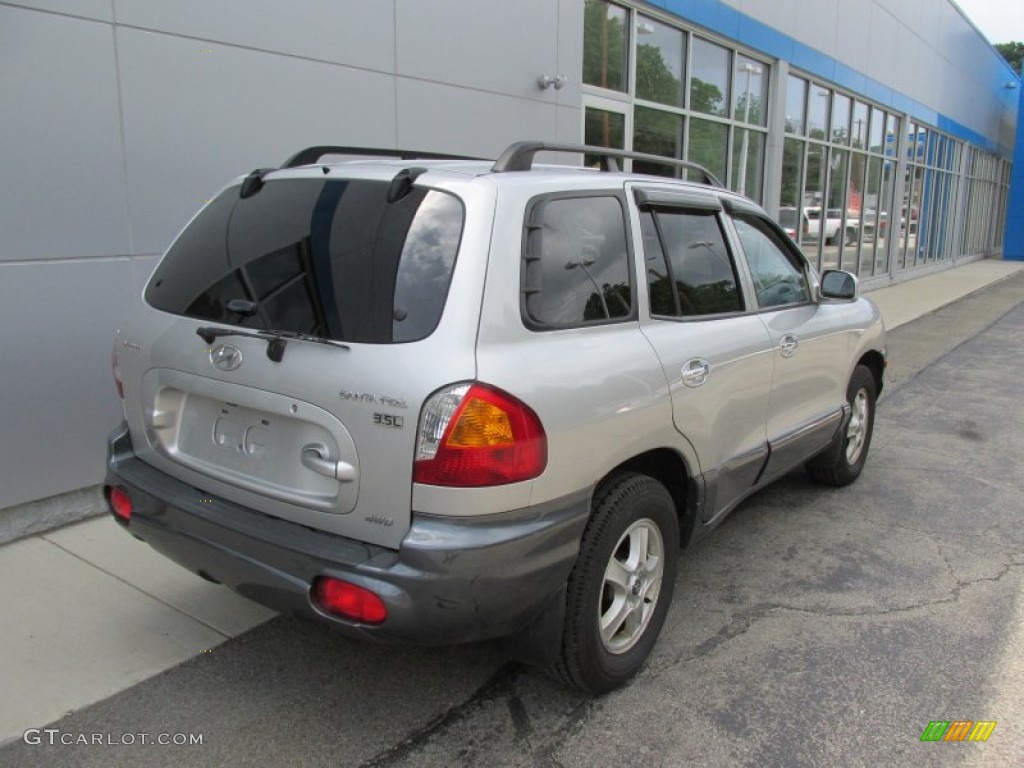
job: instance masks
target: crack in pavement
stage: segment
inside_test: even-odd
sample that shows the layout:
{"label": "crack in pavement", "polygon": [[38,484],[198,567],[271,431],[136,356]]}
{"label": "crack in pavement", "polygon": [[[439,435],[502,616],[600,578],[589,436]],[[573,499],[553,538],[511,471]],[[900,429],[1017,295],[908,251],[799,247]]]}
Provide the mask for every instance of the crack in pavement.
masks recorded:
{"label": "crack in pavement", "polygon": [[1009,573],[1023,567],[1024,563],[1004,563],[1002,570],[997,575],[980,577],[964,581],[959,580],[947,596],[909,605],[880,610],[858,611],[827,610],[777,603],[760,603],[740,612],[714,635],[696,646],[693,653],[686,655],[678,655],[668,663],[657,665],[655,669],[662,669],[694,661],[715,651],[728,642],[747,633],[757,622],[774,612],[788,612],[835,618],[870,618],[909,613],[933,606],[946,605],[958,602],[963,591],[983,582],[999,582]]}

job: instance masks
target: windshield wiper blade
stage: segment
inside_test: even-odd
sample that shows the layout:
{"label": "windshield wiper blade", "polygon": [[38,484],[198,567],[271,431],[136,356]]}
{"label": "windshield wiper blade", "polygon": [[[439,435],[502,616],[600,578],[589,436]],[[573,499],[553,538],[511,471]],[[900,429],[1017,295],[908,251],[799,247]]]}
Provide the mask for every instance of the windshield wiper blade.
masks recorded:
{"label": "windshield wiper blade", "polygon": [[294,339],[350,349],[348,345],[340,342],[299,332],[287,331],[275,331],[263,330],[255,332],[242,331],[237,329],[202,326],[196,329],[196,333],[208,344],[212,344],[218,337],[227,336],[238,336],[266,340],[268,344],[266,352],[268,359],[274,362],[281,362],[288,339]]}
{"label": "windshield wiper blade", "polygon": [[267,336],[283,340],[288,339],[294,339],[333,346],[348,350],[351,347],[346,343],[323,337],[296,331],[265,330],[257,332],[262,336]]}

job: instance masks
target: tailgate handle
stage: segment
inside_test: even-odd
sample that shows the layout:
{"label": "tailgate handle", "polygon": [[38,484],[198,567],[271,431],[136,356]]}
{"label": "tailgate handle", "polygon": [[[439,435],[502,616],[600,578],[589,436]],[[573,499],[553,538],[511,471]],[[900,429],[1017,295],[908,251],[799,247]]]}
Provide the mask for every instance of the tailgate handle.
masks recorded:
{"label": "tailgate handle", "polygon": [[355,469],[352,465],[342,461],[335,461],[329,458],[329,451],[324,444],[311,444],[303,447],[300,456],[301,463],[309,469],[324,476],[336,479],[342,482],[352,482],[355,478]]}

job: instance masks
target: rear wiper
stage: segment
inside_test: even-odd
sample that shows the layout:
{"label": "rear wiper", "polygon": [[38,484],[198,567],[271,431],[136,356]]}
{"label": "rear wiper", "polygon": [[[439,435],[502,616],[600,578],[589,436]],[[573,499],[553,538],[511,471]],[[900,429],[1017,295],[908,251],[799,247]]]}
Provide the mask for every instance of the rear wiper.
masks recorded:
{"label": "rear wiper", "polygon": [[295,339],[334,346],[346,349],[351,349],[348,345],[333,340],[299,332],[285,331],[266,331],[250,332],[227,328],[220,328],[201,326],[196,329],[196,333],[208,344],[212,344],[218,337],[227,336],[238,336],[266,340],[268,344],[266,352],[268,359],[274,362],[280,362],[283,358],[284,352],[288,339]]}

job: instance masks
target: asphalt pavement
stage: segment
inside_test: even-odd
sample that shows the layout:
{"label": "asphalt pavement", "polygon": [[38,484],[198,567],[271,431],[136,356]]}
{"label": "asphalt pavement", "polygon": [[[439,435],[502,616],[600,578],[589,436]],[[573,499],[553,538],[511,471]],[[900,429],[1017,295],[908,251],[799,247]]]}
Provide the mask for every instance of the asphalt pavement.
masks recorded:
{"label": "asphalt pavement", "polygon": [[[0,766],[97,766],[119,765],[580,766],[1024,765],[1024,527],[1024,414],[1019,394],[1024,376],[1024,272],[949,302],[941,291],[958,288],[983,266],[878,297],[887,319],[908,313],[890,336],[892,360],[867,467],[856,485],[840,490],[818,487],[800,470],[747,500],[709,538],[682,556],[672,609],[651,660],[632,684],[600,698],[584,698],[505,658],[497,643],[435,649],[376,646],[348,640],[313,622],[270,615],[211,585],[184,580],[106,520],[95,520],[0,547],[0,576],[4,580],[0,722]],[[962,720],[996,722],[987,742],[921,742],[929,722]],[[71,563],[46,568],[56,551]],[[100,569],[104,580],[94,582],[87,569]]]}

